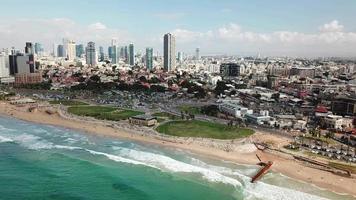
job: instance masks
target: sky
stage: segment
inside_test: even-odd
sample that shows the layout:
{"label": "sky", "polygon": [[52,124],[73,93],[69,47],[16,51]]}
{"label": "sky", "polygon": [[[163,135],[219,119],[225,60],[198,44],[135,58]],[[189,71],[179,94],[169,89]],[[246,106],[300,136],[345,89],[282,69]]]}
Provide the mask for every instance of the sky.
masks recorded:
{"label": "sky", "polygon": [[0,48],[8,48],[14,46],[22,49],[26,41],[38,42],[43,44],[48,51],[55,44],[60,44],[63,38],[73,39],[78,43],[87,44],[90,40],[106,48],[111,43],[111,39],[115,38],[121,46],[134,43],[137,52],[144,52],[145,47],[153,47],[155,52],[161,53],[163,48],[163,34],[170,32],[176,36],[177,51],[182,51],[188,54],[192,54],[198,46],[202,55],[255,55],[259,54],[267,56],[333,56],[356,57],[356,0],[211,0],[58,0],[0,0]]}

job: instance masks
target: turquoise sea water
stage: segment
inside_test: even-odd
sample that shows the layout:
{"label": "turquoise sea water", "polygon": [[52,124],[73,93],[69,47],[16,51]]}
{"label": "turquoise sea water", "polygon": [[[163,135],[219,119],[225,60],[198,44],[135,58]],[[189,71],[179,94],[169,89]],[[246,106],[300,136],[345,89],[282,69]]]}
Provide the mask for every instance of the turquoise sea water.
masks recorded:
{"label": "turquoise sea water", "polygon": [[189,200],[274,199],[354,199],[350,196],[337,194],[319,189],[313,186],[299,182],[275,173],[269,173],[259,182],[255,184],[249,183],[250,176],[256,173],[257,167],[210,159],[179,150],[109,138],[98,137],[59,127],[40,125],[0,116],[0,199],[8,200],[15,199],[64,199],[84,199],[153,200]]}

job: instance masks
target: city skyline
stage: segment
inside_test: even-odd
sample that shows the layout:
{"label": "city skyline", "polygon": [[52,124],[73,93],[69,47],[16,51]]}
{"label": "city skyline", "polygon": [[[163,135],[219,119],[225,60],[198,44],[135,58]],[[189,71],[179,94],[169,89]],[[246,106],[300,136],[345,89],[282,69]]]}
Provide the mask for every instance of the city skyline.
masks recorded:
{"label": "city skyline", "polygon": [[[185,1],[170,1],[169,5],[161,1],[136,1],[132,3],[108,0],[102,1],[91,1],[89,5],[83,1],[77,2],[62,1],[58,3],[51,3],[41,0],[33,0],[31,5],[21,6],[20,0],[2,2],[0,26],[0,48],[21,47],[27,41],[42,43],[46,51],[50,50],[54,43],[59,44],[63,38],[69,38],[79,44],[85,44],[91,40],[100,46],[108,47],[114,37],[119,45],[133,43],[138,52],[144,53],[146,47],[152,47],[159,53],[163,54],[162,37],[165,33],[172,33],[176,38],[176,49],[194,56],[195,48],[200,47],[200,55],[256,55],[260,53],[267,56],[331,56],[354,57],[356,46],[356,25],[352,22],[356,15],[351,9],[356,6],[356,2],[346,1],[310,1],[287,2],[280,1],[266,2],[256,1],[248,2],[227,0],[218,2],[212,1],[201,3]],[[91,16],[92,10],[100,14]],[[24,11],[27,10],[31,10],[31,15]],[[18,9],[12,11],[13,6]]]}

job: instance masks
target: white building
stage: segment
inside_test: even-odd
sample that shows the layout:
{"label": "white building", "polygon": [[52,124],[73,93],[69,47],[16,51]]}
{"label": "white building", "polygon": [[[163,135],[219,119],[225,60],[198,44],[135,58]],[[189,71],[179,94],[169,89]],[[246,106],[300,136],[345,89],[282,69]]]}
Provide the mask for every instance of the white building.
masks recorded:
{"label": "white building", "polygon": [[253,114],[253,110],[249,110],[249,109],[238,104],[233,103],[229,102],[225,102],[221,104],[220,103],[219,108],[220,112],[224,113],[228,115],[230,115],[234,117],[242,118],[246,115],[244,114]]}
{"label": "white building", "polygon": [[322,121],[322,125],[327,128],[338,129],[336,130],[341,130],[344,128],[353,128],[353,119],[349,118],[343,118],[342,116],[334,115],[327,115]]}
{"label": "white building", "polygon": [[0,53],[0,78],[7,77],[11,76],[10,75],[9,62],[9,56],[4,53]]}
{"label": "white building", "polygon": [[65,44],[64,43],[65,47],[65,50],[66,56],[69,61],[73,61],[76,57],[76,46],[75,42],[71,40],[67,40]]}

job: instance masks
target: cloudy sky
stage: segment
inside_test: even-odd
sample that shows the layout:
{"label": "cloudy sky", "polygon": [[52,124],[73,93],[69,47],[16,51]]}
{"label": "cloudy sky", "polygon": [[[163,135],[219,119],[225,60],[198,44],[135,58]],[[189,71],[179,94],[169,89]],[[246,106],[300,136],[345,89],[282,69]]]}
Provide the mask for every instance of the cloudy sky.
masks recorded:
{"label": "cloudy sky", "polygon": [[170,32],[176,35],[177,50],[193,54],[195,47],[200,47],[202,55],[220,54],[237,55],[255,55],[259,52],[263,55],[298,56],[348,56],[356,57],[356,0],[228,0],[61,0],[57,1],[43,0],[0,0],[0,48],[12,47],[23,48],[25,41],[39,42],[44,44],[47,50],[55,43],[60,43],[63,38],[73,39],[78,43],[85,43],[92,41],[105,47],[109,45],[112,38],[116,38],[121,46],[133,42],[137,51],[143,51],[145,47],[152,47],[158,52],[162,52],[162,39],[164,33]]}

